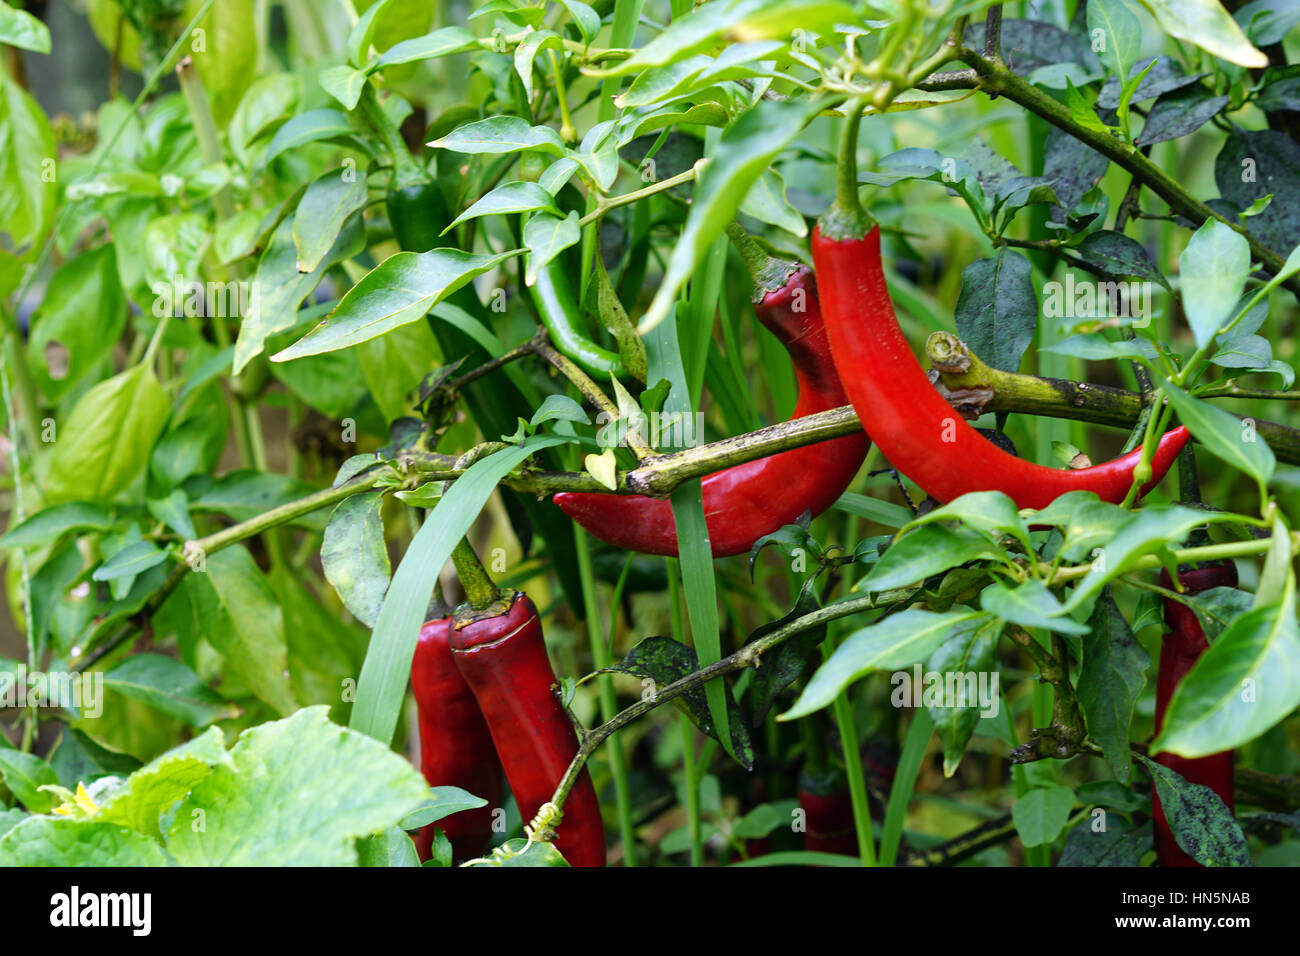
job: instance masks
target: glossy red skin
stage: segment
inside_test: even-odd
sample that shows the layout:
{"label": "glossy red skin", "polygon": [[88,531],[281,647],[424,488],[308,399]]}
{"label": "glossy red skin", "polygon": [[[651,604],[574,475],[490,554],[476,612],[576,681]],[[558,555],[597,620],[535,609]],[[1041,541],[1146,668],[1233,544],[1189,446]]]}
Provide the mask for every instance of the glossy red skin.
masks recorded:
{"label": "glossy red skin", "polygon": [[858,856],[859,850],[850,792],[846,786],[823,794],[801,789],[797,795],[799,803],[805,814],[804,850],[810,851]]}
{"label": "glossy red skin", "polygon": [[[1158,671],[1155,726],[1157,735],[1163,726],[1166,710],[1176,688],[1208,646],[1205,634],[1193,610],[1180,602],[1166,599],[1164,603],[1165,622],[1170,629],[1163,639]],[[1233,752],[1229,750],[1199,758],[1189,758],[1167,753],[1159,753],[1153,759],[1194,783],[1209,787],[1222,798],[1230,811],[1234,809]],[[1164,814],[1158,796],[1153,790],[1152,797],[1158,865],[1169,867],[1196,867],[1202,866],[1179,847]],[[1230,563],[1180,573],[1179,578],[1189,595],[1219,587],[1235,587],[1239,581],[1235,567]],[[1174,587],[1166,571],[1161,573],[1161,586],[1168,588]]]}
{"label": "glossy red skin", "polygon": [[459,812],[421,829],[414,838],[421,861],[430,858],[434,828],[441,829],[452,843],[454,857],[459,860],[478,857],[484,852],[491,837],[492,812],[502,804],[501,768],[495,753],[492,738],[474,694],[456,666],[449,644],[451,617],[427,621],[421,629],[411,667],[411,680],[418,711],[422,771],[430,786],[457,786],[488,801],[487,806]]}
{"label": "glossy red skin", "polygon": [[[832,353],[842,383],[865,429],[893,466],[942,503],[971,491],[1002,491],[1021,508],[1042,509],[1063,493],[1079,490],[1094,491],[1104,502],[1119,503],[1126,497],[1142,449],[1096,466],[1074,470],[1051,469],[1016,457],[993,445],[962,418],[934,388],[907,343],[894,314],[881,261],[879,227],[875,227],[862,239],[834,240],[824,237],[819,227],[813,232],[812,249]],[[1152,479],[1141,488],[1143,494],[1162,479],[1191,435],[1181,426],[1163,436],[1152,459]]]}
{"label": "glossy red skin", "polygon": [[[702,497],[712,554],[717,557],[746,553],[758,539],[796,521],[806,509],[818,516],[839,498],[856,474],[871,444],[866,436],[856,434],[794,449],[713,473],[702,478]],[[810,270],[802,266],[791,274],[783,287],[766,295],[755,307],[756,315],[787,349],[794,365],[799,395],[792,420],[849,403],[834,369],[818,299],[816,282]],[[678,555],[675,521],[668,499],[597,493],[561,493],[554,496],[554,502],[595,537],[626,550],[669,556]]]}
{"label": "glossy red skin", "polygon": [[[551,688],[557,683],[546,653],[540,621],[532,601],[518,593],[508,613],[453,629],[449,642],[456,665],[476,697],[524,821],[529,823],[543,804],[549,801],[579,747],[571,722]],[[554,844],[573,867],[604,867],[606,854],[604,831],[596,794],[585,768],[566,800]]]}

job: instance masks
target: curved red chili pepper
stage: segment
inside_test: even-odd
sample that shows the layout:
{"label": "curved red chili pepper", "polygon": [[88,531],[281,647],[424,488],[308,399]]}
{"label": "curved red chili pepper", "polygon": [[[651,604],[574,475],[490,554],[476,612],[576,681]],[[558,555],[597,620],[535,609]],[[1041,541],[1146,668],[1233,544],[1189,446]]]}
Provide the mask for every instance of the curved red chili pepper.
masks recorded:
{"label": "curved red chili pepper", "polygon": [[[1171,599],[1164,599],[1165,622],[1170,629],[1163,639],[1158,670],[1155,727],[1157,734],[1162,730],[1166,710],[1175,690],[1208,646],[1208,641],[1194,611],[1185,604]],[[1197,758],[1189,758],[1162,752],[1152,759],[1174,771],[1192,783],[1208,786],[1221,797],[1230,811],[1234,809],[1233,751],[1229,750]],[[1153,789],[1152,798],[1158,864],[1169,867],[1196,867],[1201,865],[1179,847],[1157,796]],[[1231,562],[1179,573],[1179,579],[1189,595],[1220,587],[1236,587],[1239,575]],[[1173,588],[1168,572],[1162,572],[1160,583],[1165,588]]]}
{"label": "curved red chili pepper", "polygon": [[[1040,509],[1068,491],[1091,490],[1106,502],[1121,503],[1130,489],[1141,449],[1099,465],[1077,470],[1052,469],[1012,456],[984,438],[938,394],[912,352],[896,320],[881,263],[879,226],[862,238],[830,239],[815,228],[811,242],[832,352],[842,383],[865,429],[893,466],[942,503],[969,492],[999,490],[1013,499],[1018,507]],[[1162,479],[1191,435],[1184,426],[1164,434],[1151,461],[1152,479],[1140,488],[1143,494]]]}
{"label": "curved red chili pepper", "polygon": [[[548,660],[537,610],[528,597],[516,592],[508,612],[453,628],[449,641],[455,663],[476,697],[524,821],[531,821],[543,804],[549,801],[579,747],[571,722],[551,687],[557,683]],[[604,831],[596,795],[585,767],[566,800],[554,844],[573,867],[605,865]]]}
{"label": "curved red chili pepper", "polygon": [[426,622],[421,629],[411,667],[411,680],[418,711],[422,771],[430,786],[456,786],[488,801],[485,807],[462,811],[421,829],[414,839],[422,861],[430,857],[434,828],[441,829],[452,843],[454,857],[459,860],[478,857],[490,840],[493,809],[501,806],[502,786],[500,765],[495,755],[491,735],[472,690],[456,666],[448,641],[453,619],[446,617]]}
{"label": "curved red chili pepper", "polygon": [[[702,480],[703,505],[713,556],[718,557],[745,553],[761,537],[797,520],[806,509],[816,516],[833,504],[855,476],[871,444],[866,436],[854,434],[783,452],[706,475]],[[833,367],[813,273],[801,266],[788,275],[783,286],[764,295],[754,308],[759,319],[785,345],[794,365],[799,396],[792,420],[849,403]],[[558,493],[552,500],[595,537],[624,549],[675,557],[678,553],[675,522],[670,501],[643,496],[594,493]]]}

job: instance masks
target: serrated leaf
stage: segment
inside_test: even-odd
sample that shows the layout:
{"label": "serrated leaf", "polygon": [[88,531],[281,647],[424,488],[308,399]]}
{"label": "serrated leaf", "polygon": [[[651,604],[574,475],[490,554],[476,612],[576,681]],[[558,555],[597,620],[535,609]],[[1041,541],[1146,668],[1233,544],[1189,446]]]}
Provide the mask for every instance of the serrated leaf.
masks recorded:
{"label": "serrated leaf", "polygon": [[170,862],[165,852],[157,842],[117,824],[93,820],[38,816],[26,819],[0,838],[0,866],[114,867],[125,866],[167,866]]}
{"label": "serrated leaf", "polygon": [[211,727],[203,734],[165,753],[131,774],[124,783],[99,809],[96,819],[125,826],[139,833],[158,840],[164,838],[160,825],[160,817],[217,766],[232,766],[230,756],[225,747],[223,735],[219,728]]}
{"label": "serrated leaf", "polygon": [[[167,834],[167,848],[181,865],[357,865],[355,840],[390,828],[424,799],[428,788],[420,774],[406,760],[367,736],[329,722],[325,706],[305,708],[292,716],[245,731],[230,752],[231,764],[217,767],[199,782],[179,807]],[[194,811],[201,811],[206,824],[202,830],[192,826]]]}

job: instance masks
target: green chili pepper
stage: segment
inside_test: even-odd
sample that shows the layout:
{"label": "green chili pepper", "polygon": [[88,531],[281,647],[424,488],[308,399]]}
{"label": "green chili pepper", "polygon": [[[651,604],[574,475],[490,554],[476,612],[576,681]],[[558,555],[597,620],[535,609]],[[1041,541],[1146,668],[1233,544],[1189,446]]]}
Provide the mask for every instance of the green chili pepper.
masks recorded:
{"label": "green chili pepper", "polygon": [[440,235],[452,219],[440,186],[435,182],[427,182],[391,190],[386,199],[389,219],[395,238],[403,250],[422,252],[455,244],[450,236]]}
{"label": "green chili pepper", "polygon": [[611,376],[626,378],[628,374],[617,353],[604,348],[591,341],[582,329],[581,316],[568,279],[564,274],[564,260],[558,256],[540,270],[530,293],[542,323],[557,350],[589,374],[605,382]]}

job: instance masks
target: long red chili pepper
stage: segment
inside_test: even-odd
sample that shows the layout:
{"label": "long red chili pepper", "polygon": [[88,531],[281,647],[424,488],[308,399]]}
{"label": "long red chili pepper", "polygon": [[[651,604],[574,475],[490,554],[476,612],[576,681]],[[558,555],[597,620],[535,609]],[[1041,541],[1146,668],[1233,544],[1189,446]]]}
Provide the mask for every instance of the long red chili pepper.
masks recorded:
{"label": "long red chili pepper", "polygon": [[[530,821],[550,799],[579,747],[571,722],[551,688],[556,682],[546,651],[539,616],[530,598],[516,591],[505,598],[509,609],[452,628],[449,641],[455,664],[476,697],[524,821]],[[571,866],[603,866],[605,862],[604,832],[595,791],[585,768],[565,801],[562,820],[554,843]]]}
{"label": "long red chili pepper", "polygon": [[[1165,624],[1170,628],[1163,640],[1158,670],[1155,727],[1157,735],[1162,729],[1166,710],[1176,688],[1208,646],[1204,631],[1194,611],[1184,603],[1170,599],[1164,599]],[[1167,753],[1157,754],[1154,759],[1191,782],[1209,787],[1222,798],[1230,811],[1234,808],[1233,752],[1229,750],[1197,758],[1189,758]],[[1158,864],[1170,867],[1195,867],[1201,865],[1179,847],[1163,811],[1159,798],[1153,791],[1152,798]],[[1220,587],[1235,587],[1239,581],[1235,565],[1229,563],[1179,572],[1179,579],[1189,595]],[[1173,586],[1167,572],[1162,572],[1161,585],[1169,589]]]}
{"label": "long red chili pepper", "polygon": [[421,630],[411,666],[411,680],[418,711],[422,771],[430,786],[456,786],[488,801],[485,807],[462,811],[423,828],[414,839],[422,861],[430,857],[434,828],[441,829],[452,843],[454,858],[463,860],[481,855],[490,839],[493,810],[501,805],[502,786],[501,768],[494,751],[492,737],[472,690],[457,668],[448,642],[453,618],[445,617],[426,622]]}
{"label": "long red chili pepper", "polygon": [[[827,237],[819,224],[812,236],[812,250],[833,357],[846,391],[866,431],[893,466],[942,503],[969,492],[997,490],[1009,495],[1020,508],[1041,509],[1066,491],[1089,490],[1111,503],[1122,503],[1130,489],[1142,449],[1102,464],[1078,470],[1053,469],[1017,458],[994,445],[967,423],[933,387],[902,334],[891,304],[881,260],[879,227],[847,237]],[[1152,478],[1140,488],[1143,494],[1161,480],[1191,435],[1184,426],[1164,434],[1152,459]]]}
{"label": "long red chili pepper", "polygon": [[[816,516],[828,508],[843,493],[856,474],[871,444],[866,436],[855,434],[787,451],[712,473],[702,479],[703,507],[714,557],[746,553],[757,539],[795,521],[806,509]],[[845,405],[849,402],[832,363],[813,273],[802,265],[785,274],[784,280],[761,297],[755,307],[757,317],[785,345],[794,365],[799,393],[793,419]],[[622,548],[651,554],[678,555],[675,522],[669,500],[598,493],[559,493],[553,497],[556,504],[597,538]]]}

